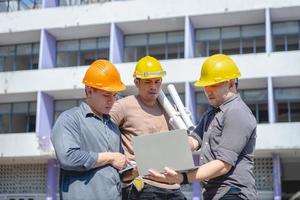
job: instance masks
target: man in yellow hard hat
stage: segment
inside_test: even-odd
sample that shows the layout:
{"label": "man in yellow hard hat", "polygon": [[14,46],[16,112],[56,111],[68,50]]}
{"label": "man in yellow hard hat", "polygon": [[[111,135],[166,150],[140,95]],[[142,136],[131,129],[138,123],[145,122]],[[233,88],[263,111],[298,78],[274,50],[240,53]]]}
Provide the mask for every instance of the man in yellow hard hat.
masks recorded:
{"label": "man in yellow hard hat", "polygon": [[196,81],[195,86],[200,87],[204,87],[204,91],[211,106],[202,119],[194,131],[200,136],[198,141],[201,145],[200,158],[200,162],[201,166],[196,170],[188,173],[178,173],[169,168],[166,168],[166,174],[160,174],[154,171],[150,171],[152,177],[158,180],[184,184],[197,180],[202,181],[204,189],[204,199],[228,199],[232,200],[237,199],[257,199],[257,194],[253,172],[254,164],[254,152],[256,140],[256,120],[251,111],[236,92],[236,81],[240,74],[239,69],[231,58],[222,54],[217,54],[206,59],[202,67],[200,79]]}
{"label": "man in yellow hard hat", "polygon": [[120,137],[120,132],[118,126],[112,122],[108,114],[115,101],[116,93],[125,89],[127,87],[121,81],[119,73],[113,64],[106,60],[95,60],[87,70],[83,79],[83,83],[85,86],[86,102],[81,103],[80,107],[75,107],[62,113],[58,118],[53,128],[51,138],[61,170],[60,173],[60,191],[61,199],[77,200],[88,199],[108,199],[121,200],[121,183],[118,171],[127,165],[127,158],[122,152]]}
{"label": "man in yellow hard hat", "polygon": [[[125,153],[129,158],[130,160],[134,160],[134,155],[132,143],[133,137],[140,135],[166,131],[170,130],[171,128],[168,122],[169,118],[164,110],[158,101],[159,92],[161,91],[162,78],[167,74],[158,60],[150,56],[145,56],[138,61],[133,76],[135,85],[138,90],[138,94],[129,96],[119,100],[115,103],[110,113],[111,117],[120,127],[122,134],[122,142]],[[163,199],[186,199],[181,191],[179,184],[168,184],[154,181],[147,179],[143,179],[140,177],[134,181],[133,184],[124,189],[123,199],[154,199],[158,200]]]}

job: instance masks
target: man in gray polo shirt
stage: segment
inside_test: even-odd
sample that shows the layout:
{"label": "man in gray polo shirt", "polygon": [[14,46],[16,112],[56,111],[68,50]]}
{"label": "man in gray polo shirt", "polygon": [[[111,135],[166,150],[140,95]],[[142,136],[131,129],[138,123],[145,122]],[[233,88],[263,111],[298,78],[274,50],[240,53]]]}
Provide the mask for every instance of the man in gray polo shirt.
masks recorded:
{"label": "man in gray polo shirt", "polygon": [[200,79],[194,85],[204,87],[204,91],[211,106],[202,118],[199,124],[191,135],[198,141],[201,146],[200,155],[200,166],[197,170],[186,173],[178,173],[169,168],[166,168],[166,174],[161,174],[150,170],[152,177],[164,181],[179,183],[184,184],[197,180],[202,181],[204,190],[203,195],[205,200],[210,199],[216,200],[219,199],[228,199],[232,200],[237,199],[249,199],[253,200],[257,199],[257,193],[253,171],[254,163],[253,159],[256,140],[256,120],[251,111],[236,92],[235,89],[236,79],[241,76],[239,70],[233,60],[227,56],[222,54],[218,54],[207,58],[202,67]]}
{"label": "man in gray polo shirt", "polygon": [[79,107],[75,107],[62,113],[57,120],[54,126],[51,138],[61,170],[60,175],[60,195],[61,199],[72,200],[81,200],[85,199],[94,200],[121,200],[121,189],[120,178],[118,170],[126,166],[127,162],[126,157],[122,153],[120,137],[120,132],[117,125],[112,122],[108,114],[115,101],[116,92],[124,90],[126,87],[121,81],[119,73],[113,64],[106,60],[97,60],[89,66],[83,79],[85,85],[86,101],[82,103]]}

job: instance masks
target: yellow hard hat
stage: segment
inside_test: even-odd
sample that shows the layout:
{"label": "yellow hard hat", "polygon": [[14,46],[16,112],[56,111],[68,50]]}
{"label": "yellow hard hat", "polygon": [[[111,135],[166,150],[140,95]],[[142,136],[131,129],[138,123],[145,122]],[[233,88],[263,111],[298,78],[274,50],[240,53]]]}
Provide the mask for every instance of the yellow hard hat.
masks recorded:
{"label": "yellow hard hat", "polygon": [[137,62],[133,76],[135,78],[145,79],[154,78],[161,78],[165,76],[166,74],[166,73],[158,60],[153,57],[149,56],[146,56],[142,58]]}
{"label": "yellow hard hat", "polygon": [[240,72],[237,66],[234,62],[229,56],[222,54],[217,54],[209,57],[205,60],[202,66],[201,72],[200,79],[195,82],[193,86],[202,87],[207,86],[219,83],[233,79],[237,78],[241,76]]}
{"label": "yellow hard hat", "polygon": [[87,86],[107,91],[112,92],[118,92],[126,89],[125,85],[121,80],[120,74],[116,68],[110,61],[106,60],[99,59],[99,60],[94,61],[89,67],[86,72],[82,82]]}

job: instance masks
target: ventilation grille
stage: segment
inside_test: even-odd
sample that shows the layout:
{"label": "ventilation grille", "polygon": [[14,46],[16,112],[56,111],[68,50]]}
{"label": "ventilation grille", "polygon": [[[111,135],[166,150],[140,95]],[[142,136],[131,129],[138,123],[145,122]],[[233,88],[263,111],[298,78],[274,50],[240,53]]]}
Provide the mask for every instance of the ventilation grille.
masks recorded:
{"label": "ventilation grille", "polygon": [[272,159],[271,157],[269,158],[255,158],[254,160],[255,164],[254,171],[257,189],[258,190],[266,190],[271,191],[273,187],[272,166]]}
{"label": "ventilation grille", "polygon": [[31,193],[35,194],[40,193],[46,193],[47,171],[47,164],[15,164],[13,165],[0,165],[0,194],[18,194]]}

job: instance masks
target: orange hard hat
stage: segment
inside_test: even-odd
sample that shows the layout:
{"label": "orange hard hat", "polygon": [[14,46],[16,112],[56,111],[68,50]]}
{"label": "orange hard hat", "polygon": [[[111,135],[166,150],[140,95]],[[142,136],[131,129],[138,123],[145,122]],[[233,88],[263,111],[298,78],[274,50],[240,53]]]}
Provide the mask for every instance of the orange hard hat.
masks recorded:
{"label": "orange hard hat", "polygon": [[125,90],[126,88],[125,84],[121,81],[120,75],[118,71],[114,65],[110,61],[102,59],[101,59],[94,61],[89,67],[86,72],[82,82],[84,84],[87,86],[107,91],[112,92],[116,92]]}

